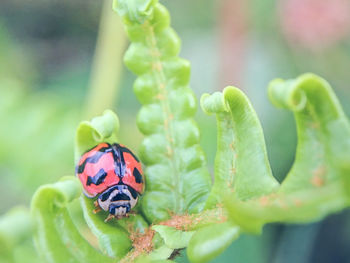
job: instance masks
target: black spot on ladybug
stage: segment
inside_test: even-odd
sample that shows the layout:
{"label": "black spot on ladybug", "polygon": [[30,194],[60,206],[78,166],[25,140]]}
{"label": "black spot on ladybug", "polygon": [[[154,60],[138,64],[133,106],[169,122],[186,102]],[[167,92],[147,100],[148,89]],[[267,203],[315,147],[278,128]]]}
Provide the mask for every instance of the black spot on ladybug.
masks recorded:
{"label": "black spot on ladybug", "polygon": [[138,195],[137,191],[133,189],[133,188],[128,186],[128,190],[129,190],[133,198],[136,199]]}
{"label": "black spot on ladybug", "polygon": [[134,159],[138,162],[139,162],[139,160],[128,148],[120,146],[121,145],[117,144],[119,148],[122,153],[128,153],[133,156]]}
{"label": "black spot on ladybug", "polygon": [[120,194],[116,194],[111,200],[112,201],[129,200],[130,200],[130,198],[127,194],[123,193],[118,193]]}
{"label": "black spot on ladybug", "polygon": [[135,182],[138,183],[142,183],[143,181],[142,176],[141,174],[137,168],[134,168],[133,173],[134,178],[135,176]]}
{"label": "black spot on ladybug", "polygon": [[115,190],[119,188],[119,186],[117,185],[112,187],[111,187],[106,191],[102,193],[99,197],[100,200],[104,202],[105,201],[109,198],[110,194]]}
{"label": "black spot on ladybug", "polygon": [[[134,199],[136,199],[138,195],[137,191],[135,191],[132,187],[125,185],[116,185],[111,187],[100,195],[99,198],[102,202],[106,201],[115,190],[119,190],[121,192],[126,187],[129,191]],[[129,199],[126,200],[130,200],[130,198],[128,197]],[[120,199],[118,200],[122,200],[124,199]],[[116,201],[115,199],[114,201]],[[114,200],[114,197],[113,198]]]}
{"label": "black spot on ladybug", "polygon": [[105,147],[98,150],[100,151],[97,152],[92,156],[86,158],[82,164],[78,166],[77,173],[82,173],[85,169],[86,164],[89,163],[97,163],[102,156],[103,156],[105,152],[107,152],[111,151],[109,147]]}
{"label": "black spot on ladybug", "polygon": [[107,175],[107,174],[104,169],[100,169],[98,173],[94,176],[93,177],[89,176],[87,178],[87,183],[85,184],[89,185],[93,184],[95,185],[99,185],[103,182]]}

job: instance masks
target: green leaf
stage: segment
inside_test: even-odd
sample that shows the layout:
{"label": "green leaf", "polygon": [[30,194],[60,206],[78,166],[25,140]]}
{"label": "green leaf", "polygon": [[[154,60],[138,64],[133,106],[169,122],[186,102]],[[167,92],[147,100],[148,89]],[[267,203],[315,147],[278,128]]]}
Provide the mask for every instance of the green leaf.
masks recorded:
{"label": "green leaf", "polygon": [[174,250],[165,245],[163,245],[158,248],[154,249],[148,256],[150,260],[155,261],[160,260],[164,260],[168,258],[169,258],[173,251]]}
{"label": "green leaf", "polygon": [[152,229],[159,233],[160,235],[163,239],[166,246],[172,249],[178,249],[187,247],[189,241],[194,233],[194,231],[191,231],[187,232],[175,229],[175,228],[163,225],[156,225],[152,226]]}
{"label": "green leaf", "polygon": [[208,114],[216,113],[217,122],[217,152],[215,160],[215,176],[214,185],[207,203],[207,207],[213,207],[218,203],[222,202],[222,198],[228,194],[233,194],[238,199],[243,200],[256,197],[273,192],[278,188],[278,183],[272,175],[267,155],[263,133],[260,123],[254,110],[246,96],[239,89],[232,87],[226,87],[223,92],[217,92],[212,95],[204,94],[201,99],[201,105],[203,110]]}
{"label": "green leaf", "polygon": [[337,212],[349,206],[348,189],[350,154],[350,127],[349,122],[343,112],[337,99],[328,83],[321,78],[312,74],[305,74],[294,80],[283,81],[279,80],[272,81],[269,87],[269,96],[273,103],[277,106],[292,110],[295,116],[298,138],[295,161],[290,171],[277,192],[275,193],[243,202],[236,199],[227,198],[226,202],[231,219],[247,231],[259,232],[264,224],[272,222],[294,222],[303,223],[318,220],[331,213]]}
{"label": "green leaf", "polygon": [[93,118],[90,122],[84,121],[80,123],[76,133],[75,144],[75,161],[77,162],[81,156],[81,155],[101,142],[114,143],[117,141],[117,135],[119,128],[119,120],[115,113],[110,110],[105,110],[102,116],[97,117]]}
{"label": "green leaf", "polygon": [[68,213],[67,206],[70,202],[81,194],[80,182],[74,177],[67,177],[54,184],[41,186],[36,192],[33,197],[31,205],[32,215],[36,225],[36,231],[34,236],[36,245],[42,258],[47,262],[96,262],[100,261],[107,262],[112,262],[112,259],[103,255],[93,248],[80,234],[73,222]]}
{"label": "green leaf", "polygon": [[167,260],[162,259],[164,260],[153,259],[149,256],[140,256],[142,257],[138,257],[135,261],[135,263],[172,263],[175,261]]}
{"label": "green leaf", "polygon": [[84,219],[94,235],[98,238],[100,248],[104,254],[106,254],[114,258],[121,259],[132,248],[132,244],[127,231],[115,223],[105,223],[104,221],[107,216],[105,213],[94,214],[93,211],[95,208],[92,200],[84,196],[80,197],[81,204],[84,214]]}
{"label": "green leaf", "polygon": [[247,232],[254,233],[260,233],[264,224],[273,222],[296,223],[306,223],[322,219],[324,217],[332,213],[337,212],[349,206],[349,200],[339,190],[339,184],[332,184],[319,189],[312,189],[297,191],[294,193],[289,193],[288,195],[276,193],[274,195],[263,197],[257,200],[255,199],[249,201],[243,202],[236,200],[228,199],[226,202],[226,206],[229,211],[229,218]]}
{"label": "green leaf", "polygon": [[223,223],[221,224],[214,224],[210,226],[205,227],[199,230],[194,234],[189,243],[187,250],[187,254],[190,261],[194,263],[201,263],[208,262],[213,259],[224,251],[233,241],[239,237],[240,229],[238,226],[232,225],[229,223]]}
{"label": "green leaf", "polygon": [[118,12],[120,16],[125,17],[130,21],[133,22],[140,23],[142,24],[152,13],[152,9],[154,4],[158,2],[157,0],[132,0],[132,3],[128,3],[131,1],[129,0],[120,0],[116,1],[113,1],[113,9]]}
{"label": "green leaf", "polygon": [[340,181],[341,174],[339,170],[339,162],[350,162],[350,125],[336,97],[328,83],[324,79],[312,74],[305,74],[296,79],[285,81],[279,79],[272,81],[269,87],[269,96],[271,100],[276,106],[286,108],[293,111],[296,120],[298,140],[295,161],[291,170],[281,186],[280,193],[288,193],[298,190],[319,187],[329,183]]}
{"label": "green leaf", "polygon": [[143,105],[138,115],[137,122],[139,129],[145,136],[140,149],[140,158],[146,166],[145,173],[147,188],[142,200],[142,209],[148,220],[154,222],[168,219],[171,214],[195,213],[202,210],[210,188],[210,176],[207,170],[205,156],[199,145],[199,130],[193,119],[196,109],[196,100],[193,93],[189,87],[189,79],[190,67],[187,61],[178,57],[180,49],[180,42],[176,33],[169,26],[169,15],[167,10],[156,1],[146,0],[120,0],[114,2],[114,7],[123,18],[127,33],[131,41],[131,45],[126,52],[124,59],[126,66],[138,76],[134,85],[134,91],[138,99]]}

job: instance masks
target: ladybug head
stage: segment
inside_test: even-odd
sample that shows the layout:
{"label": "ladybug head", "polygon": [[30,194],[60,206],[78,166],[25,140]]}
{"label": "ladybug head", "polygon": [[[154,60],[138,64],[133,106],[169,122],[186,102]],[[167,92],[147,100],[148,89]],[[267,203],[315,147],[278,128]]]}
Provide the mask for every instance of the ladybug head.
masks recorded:
{"label": "ladybug head", "polygon": [[117,216],[123,216],[127,213],[136,205],[138,198],[138,193],[134,189],[127,185],[121,184],[110,187],[99,195],[97,200],[99,205],[103,210],[107,211],[111,214]]}

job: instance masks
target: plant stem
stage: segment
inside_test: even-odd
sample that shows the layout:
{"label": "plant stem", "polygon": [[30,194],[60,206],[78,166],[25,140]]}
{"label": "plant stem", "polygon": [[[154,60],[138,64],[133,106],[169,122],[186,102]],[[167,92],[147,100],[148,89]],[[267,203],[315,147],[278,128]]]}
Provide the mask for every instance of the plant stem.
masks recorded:
{"label": "plant stem", "polygon": [[119,84],[121,76],[122,66],[122,57],[126,44],[126,39],[122,24],[119,17],[112,9],[112,0],[105,0],[103,6],[96,47],[92,68],[90,80],[89,89],[86,100],[86,104],[84,110],[84,114],[87,119],[102,113],[106,109],[110,108],[114,105],[117,98],[120,85]]}

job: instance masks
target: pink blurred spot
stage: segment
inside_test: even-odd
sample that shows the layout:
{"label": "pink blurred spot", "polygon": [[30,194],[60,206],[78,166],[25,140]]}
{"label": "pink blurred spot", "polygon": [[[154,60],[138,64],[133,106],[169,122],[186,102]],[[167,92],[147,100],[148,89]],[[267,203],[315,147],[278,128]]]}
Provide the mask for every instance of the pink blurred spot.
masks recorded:
{"label": "pink blurred spot", "polygon": [[246,48],[248,25],[248,8],[246,0],[224,0],[220,2],[219,17],[219,37],[220,41],[219,43],[220,47],[219,51],[220,57],[220,88],[229,85],[241,86],[242,79],[246,58]]}
{"label": "pink blurred spot", "polygon": [[320,50],[328,48],[349,37],[350,29],[350,0],[280,0],[279,10],[279,14],[281,22],[282,30],[289,42],[293,45],[302,47],[313,50]]}

